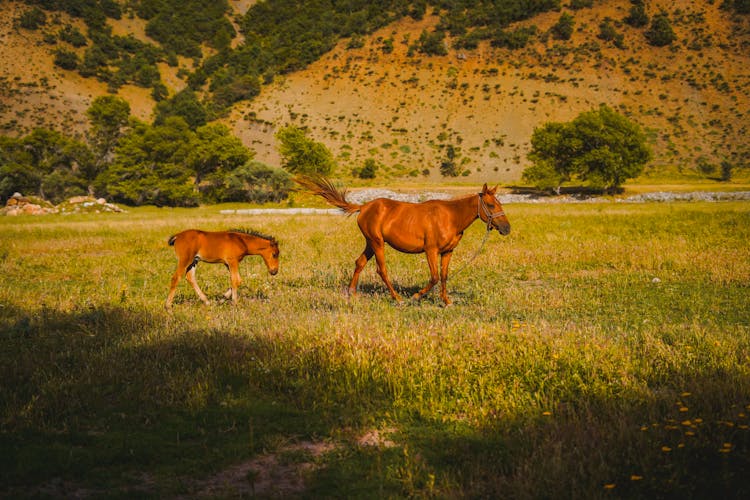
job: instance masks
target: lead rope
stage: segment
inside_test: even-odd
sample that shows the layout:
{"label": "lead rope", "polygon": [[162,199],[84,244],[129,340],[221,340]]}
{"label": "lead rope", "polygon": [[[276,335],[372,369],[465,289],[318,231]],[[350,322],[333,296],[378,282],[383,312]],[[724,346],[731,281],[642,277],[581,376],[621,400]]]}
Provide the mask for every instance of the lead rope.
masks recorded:
{"label": "lead rope", "polygon": [[[481,252],[492,230],[491,222],[493,217],[488,212],[485,207],[485,212],[488,216],[487,226],[485,234],[479,247],[468,261],[467,261],[457,270],[450,275],[454,277],[461,274],[476,258]],[[480,210],[480,202],[483,207],[483,205],[480,194],[478,198],[477,215],[481,221]]]}

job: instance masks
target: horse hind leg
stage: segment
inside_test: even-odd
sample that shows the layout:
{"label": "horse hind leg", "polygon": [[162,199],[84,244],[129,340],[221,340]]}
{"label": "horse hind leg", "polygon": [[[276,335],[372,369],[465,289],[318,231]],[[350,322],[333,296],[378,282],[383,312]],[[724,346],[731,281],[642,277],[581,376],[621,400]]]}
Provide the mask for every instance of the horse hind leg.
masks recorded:
{"label": "horse hind leg", "polygon": [[388,274],[385,262],[385,254],[383,244],[373,248],[377,266],[377,271],[383,281],[387,287],[393,299],[400,303],[403,301],[399,294],[395,291]]}
{"label": "horse hind leg", "polygon": [[356,259],[355,264],[355,269],[351,280],[349,285],[348,290],[349,295],[355,295],[357,291],[358,282],[360,274],[366,265],[369,260],[374,254],[373,249],[368,242],[365,249],[361,255]]}

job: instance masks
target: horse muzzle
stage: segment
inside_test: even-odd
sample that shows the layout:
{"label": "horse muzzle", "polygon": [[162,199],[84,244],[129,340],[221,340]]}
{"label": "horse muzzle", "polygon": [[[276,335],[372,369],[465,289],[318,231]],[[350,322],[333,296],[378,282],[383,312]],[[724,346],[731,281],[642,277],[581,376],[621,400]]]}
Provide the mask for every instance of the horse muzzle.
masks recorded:
{"label": "horse muzzle", "polygon": [[273,276],[275,276],[278,272],[279,269],[277,268],[273,268],[275,269],[269,269],[269,274]]}
{"label": "horse muzzle", "polygon": [[495,224],[495,228],[501,235],[505,236],[509,234],[511,230],[510,224],[506,222],[504,223],[500,223],[496,225]]}

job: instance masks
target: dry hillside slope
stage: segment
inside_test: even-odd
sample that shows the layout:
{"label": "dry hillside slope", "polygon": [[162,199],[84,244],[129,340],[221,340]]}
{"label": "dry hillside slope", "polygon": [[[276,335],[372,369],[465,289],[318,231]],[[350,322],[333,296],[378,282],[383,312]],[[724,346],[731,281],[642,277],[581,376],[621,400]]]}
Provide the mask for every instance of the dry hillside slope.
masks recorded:
{"label": "dry hillside slope", "polygon": [[[631,4],[628,0],[596,1],[592,9],[569,11],[575,18],[575,31],[570,41],[560,41],[545,35],[562,13],[550,12],[523,23],[538,26],[541,35],[526,48],[513,51],[481,45],[476,51],[450,51],[446,57],[407,56],[407,46],[437,22],[431,15],[420,21],[404,19],[368,37],[363,48],[347,49],[347,41],[302,72],[291,74],[266,87],[258,99],[238,105],[225,119],[244,143],[256,151],[257,159],[276,166],[279,162],[274,135],[280,126],[294,124],[309,127],[312,137],[326,144],[338,158],[342,176],[372,157],[382,165],[378,176],[440,180],[439,166],[451,146],[466,181],[516,182],[528,161],[526,157],[533,129],[549,121],[565,121],[604,102],[644,126],[654,147],[655,157],[648,170],[652,175],[693,175],[699,162],[717,164],[726,159],[738,167],[746,163],[750,147],[750,31],[748,17],[734,17],[719,7],[720,2],[649,1],[649,15],[663,9],[668,13],[678,40],[670,47],[656,48],[647,44],[642,29],[635,29],[623,23]],[[51,66],[51,49],[39,41],[36,34],[11,30],[9,22],[15,3],[3,3],[1,10],[3,56],[1,64],[0,121],[3,133],[16,134],[43,123],[65,129],[85,130],[85,110],[92,98],[107,91],[105,86]],[[121,91],[139,118],[149,119],[152,103],[145,90],[125,87]],[[600,23],[608,16],[624,37],[625,49],[597,37]],[[173,72],[162,76],[172,91],[180,88],[182,83]],[[17,64],[24,53],[34,61],[33,65]],[[383,42],[391,39],[393,52],[383,51]]]}

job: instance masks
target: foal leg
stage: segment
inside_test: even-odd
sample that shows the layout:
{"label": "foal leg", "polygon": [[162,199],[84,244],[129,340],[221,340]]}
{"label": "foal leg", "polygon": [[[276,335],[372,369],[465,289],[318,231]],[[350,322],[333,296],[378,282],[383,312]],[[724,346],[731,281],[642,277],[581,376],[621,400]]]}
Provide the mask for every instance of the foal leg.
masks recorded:
{"label": "foal leg", "polygon": [[189,266],[193,263],[193,259],[178,259],[178,264],[176,269],[171,279],[170,285],[170,289],[168,295],[165,305],[167,309],[171,308],[173,300],[179,280],[181,279],[182,275],[186,273]]}
{"label": "foal leg", "polygon": [[438,266],[438,253],[437,249],[430,249],[425,251],[427,259],[430,273],[430,279],[426,286],[421,290],[413,295],[412,299],[416,300],[420,299],[432,289],[439,281]]}
{"label": "foal leg", "polygon": [[184,274],[189,262],[187,263],[178,262],[177,268],[171,279],[169,292],[166,301],[165,306],[167,309],[171,308],[174,296],[175,295],[177,286],[182,274]]}
{"label": "foal leg", "polygon": [[355,264],[355,268],[354,273],[349,285],[348,290],[349,295],[355,295],[357,291],[357,288],[359,276],[365,266],[374,253],[368,241],[365,249],[361,255],[356,259]]}
{"label": "foal leg", "polygon": [[193,265],[189,270],[186,275],[186,279],[192,286],[198,296],[203,303],[210,306],[210,302],[207,297],[202,291],[197,283],[196,278],[196,265]]}
{"label": "foal leg", "polygon": [[448,268],[452,255],[452,251],[448,251],[441,255],[441,291],[440,295],[444,302],[446,306],[451,305],[451,301],[447,294],[447,282]]}
{"label": "foal leg", "polygon": [[239,263],[234,261],[228,263],[227,266],[230,272],[230,289],[223,295],[227,298],[231,297],[233,304],[236,304],[238,299],[238,288],[241,283],[241,276],[239,270]]}

